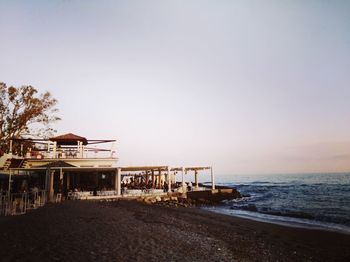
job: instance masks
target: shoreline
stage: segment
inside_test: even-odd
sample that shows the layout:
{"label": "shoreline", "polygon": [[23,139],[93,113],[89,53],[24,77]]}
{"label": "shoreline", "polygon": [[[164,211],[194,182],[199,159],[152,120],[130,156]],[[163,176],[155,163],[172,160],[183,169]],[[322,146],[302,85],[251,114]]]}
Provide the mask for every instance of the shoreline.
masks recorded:
{"label": "shoreline", "polygon": [[294,228],[220,214],[198,208],[170,207],[153,205],[149,205],[135,201],[122,200],[109,202],[85,201],[67,201],[60,204],[50,204],[21,216],[5,217],[0,217],[1,239],[0,257],[5,261],[30,261],[34,260],[57,261],[174,261],[320,261],[346,261],[350,259],[350,251],[347,246],[350,241],[350,235],[311,229]]}
{"label": "shoreline", "polygon": [[[323,231],[339,233],[343,234],[350,235],[350,227],[340,224],[329,223],[316,220],[308,220],[300,218],[280,216],[275,216],[267,214],[257,212],[261,217],[253,215],[256,213],[247,211],[250,214],[236,214],[233,212],[231,213],[224,209],[221,211],[215,206],[212,207],[200,207],[203,209],[215,213],[245,219],[259,222],[288,227],[294,228],[311,229]],[[268,216],[268,218],[264,218],[263,216]],[[286,220],[281,219],[285,218]]]}

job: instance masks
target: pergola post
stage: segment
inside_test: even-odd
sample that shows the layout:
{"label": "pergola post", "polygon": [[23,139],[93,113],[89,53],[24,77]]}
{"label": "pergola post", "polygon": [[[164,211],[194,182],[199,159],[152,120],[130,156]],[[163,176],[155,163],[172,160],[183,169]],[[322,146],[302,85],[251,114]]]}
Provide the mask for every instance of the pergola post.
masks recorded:
{"label": "pergola post", "polygon": [[215,190],[215,178],[213,173],[213,169],[214,168],[210,167],[211,173],[211,178],[212,190]]}
{"label": "pergola post", "polygon": [[151,172],[152,186],[152,188],[155,188],[155,180],[154,171],[152,168]]}
{"label": "pergola post", "polygon": [[122,195],[121,194],[121,168],[117,168],[116,170],[115,181],[115,191],[116,191],[118,196]]}
{"label": "pergola post", "polygon": [[162,176],[161,172],[162,174],[161,169],[157,170],[159,171],[158,178],[158,182],[157,180],[158,184],[158,188],[161,188],[161,174]]}
{"label": "pergola post", "polygon": [[168,186],[168,192],[171,192],[171,180],[170,167],[168,167],[167,170],[167,178],[168,182],[167,180]]}
{"label": "pergola post", "polygon": [[184,169],[183,166],[181,170],[182,174],[182,185],[183,191],[185,187],[184,176]]}
{"label": "pergola post", "polygon": [[199,171],[195,170],[195,186],[197,190],[198,188],[198,172]]}
{"label": "pergola post", "polygon": [[145,184],[148,185],[149,181],[149,174],[147,169],[145,172]]}

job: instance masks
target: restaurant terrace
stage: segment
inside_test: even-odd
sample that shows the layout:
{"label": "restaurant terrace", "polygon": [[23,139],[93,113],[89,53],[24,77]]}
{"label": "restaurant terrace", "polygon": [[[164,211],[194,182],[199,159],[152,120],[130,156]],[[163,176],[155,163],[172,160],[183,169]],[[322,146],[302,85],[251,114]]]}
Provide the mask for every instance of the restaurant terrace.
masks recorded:
{"label": "restaurant terrace", "polygon": [[[189,191],[195,191],[215,189],[215,181],[212,167],[208,166],[183,167],[159,166],[133,166],[121,167],[116,165],[118,160],[114,147],[115,140],[89,140],[84,137],[70,133],[61,136],[53,137],[49,139],[18,139],[10,141],[10,150],[0,158],[0,213],[7,215],[11,214],[24,213],[28,209],[44,205],[47,202],[60,202],[64,200],[82,200],[97,199],[130,198],[151,195],[165,195],[171,193],[185,193]],[[199,175],[204,172],[209,173],[211,178],[211,185],[209,189],[199,185]],[[12,149],[15,142],[22,151],[18,153],[13,153]],[[24,154],[24,143],[31,145]],[[189,181],[188,174],[194,175],[194,181]]]}

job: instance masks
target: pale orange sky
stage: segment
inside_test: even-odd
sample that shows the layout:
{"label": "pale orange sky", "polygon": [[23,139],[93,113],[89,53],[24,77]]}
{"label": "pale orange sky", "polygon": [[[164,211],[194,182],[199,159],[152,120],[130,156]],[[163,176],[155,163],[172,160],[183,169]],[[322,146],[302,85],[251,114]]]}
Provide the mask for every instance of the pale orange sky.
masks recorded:
{"label": "pale orange sky", "polygon": [[213,165],[217,174],[350,171],[350,15],[350,1],[119,1],[82,1],[38,1],[30,4],[25,1],[1,1],[0,31],[2,39],[0,43],[0,80],[10,85],[30,84],[43,91],[48,89],[59,101],[60,116],[64,119],[55,126],[60,134],[71,132],[93,139],[118,139],[117,149],[121,165],[163,164],[168,165]]}

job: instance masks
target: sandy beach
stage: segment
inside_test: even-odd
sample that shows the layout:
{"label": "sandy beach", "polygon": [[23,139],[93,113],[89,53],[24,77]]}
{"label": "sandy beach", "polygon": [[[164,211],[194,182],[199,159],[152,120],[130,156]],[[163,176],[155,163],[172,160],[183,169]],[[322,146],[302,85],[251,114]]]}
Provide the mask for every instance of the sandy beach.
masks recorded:
{"label": "sandy beach", "polygon": [[292,228],[247,220],[213,213],[197,208],[182,208],[148,205],[134,201],[98,202],[76,201],[67,201],[60,204],[49,204],[42,208],[32,211],[25,215],[0,218],[1,237],[0,250],[1,261],[180,261],[350,261],[350,235],[323,231]]}

